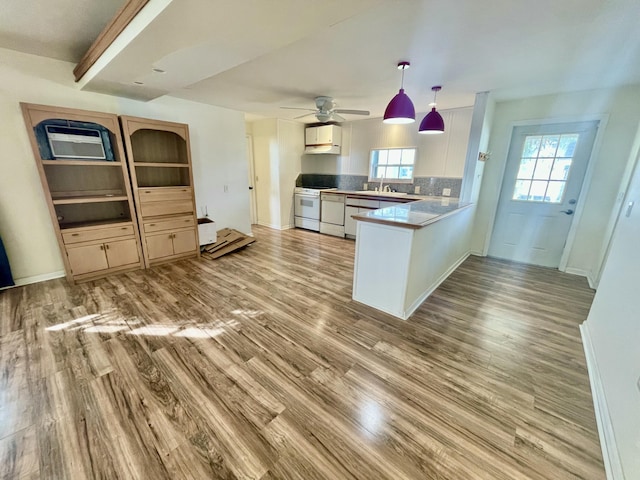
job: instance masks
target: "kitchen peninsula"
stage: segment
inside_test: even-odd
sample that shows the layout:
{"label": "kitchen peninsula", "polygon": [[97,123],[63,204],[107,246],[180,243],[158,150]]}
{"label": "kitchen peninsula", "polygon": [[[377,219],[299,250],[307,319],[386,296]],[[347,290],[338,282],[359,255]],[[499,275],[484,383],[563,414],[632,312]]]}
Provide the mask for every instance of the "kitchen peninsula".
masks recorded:
{"label": "kitchen peninsula", "polygon": [[473,204],[460,202],[457,198],[432,198],[388,207],[353,216],[357,221],[356,252],[354,268],[353,299],[357,301],[406,320],[469,254],[473,215]]}

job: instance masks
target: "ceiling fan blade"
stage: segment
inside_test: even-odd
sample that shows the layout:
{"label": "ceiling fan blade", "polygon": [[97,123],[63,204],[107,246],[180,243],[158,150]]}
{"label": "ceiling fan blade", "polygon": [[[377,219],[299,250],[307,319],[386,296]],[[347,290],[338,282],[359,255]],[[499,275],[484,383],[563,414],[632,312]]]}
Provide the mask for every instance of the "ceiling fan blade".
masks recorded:
{"label": "ceiling fan blade", "polygon": [[290,107],[282,106],[279,108],[283,109],[300,110],[314,112],[317,110],[313,109],[296,107]]}
{"label": "ceiling fan blade", "polygon": [[299,119],[315,115],[315,110],[314,112],[313,110],[314,113],[304,114],[293,118],[295,119]]}
{"label": "ceiling fan blade", "polygon": [[370,115],[370,111],[361,110],[341,109],[335,109],[334,112],[339,113],[347,114],[360,115]]}
{"label": "ceiling fan blade", "polygon": [[331,118],[339,122],[343,122],[347,120],[343,117],[337,114],[336,111],[333,111],[331,115]]}

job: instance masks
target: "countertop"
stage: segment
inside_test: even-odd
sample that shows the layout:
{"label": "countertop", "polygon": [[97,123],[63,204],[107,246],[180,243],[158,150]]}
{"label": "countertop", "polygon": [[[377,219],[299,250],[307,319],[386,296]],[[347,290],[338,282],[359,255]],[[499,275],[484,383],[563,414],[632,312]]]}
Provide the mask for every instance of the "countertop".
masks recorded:
{"label": "countertop", "polygon": [[436,198],[432,197],[425,199],[421,196],[422,200],[414,201],[400,205],[383,208],[352,216],[355,220],[383,224],[413,229],[418,229],[440,220],[471,206],[472,204],[468,202],[461,202],[458,198],[442,197]]}

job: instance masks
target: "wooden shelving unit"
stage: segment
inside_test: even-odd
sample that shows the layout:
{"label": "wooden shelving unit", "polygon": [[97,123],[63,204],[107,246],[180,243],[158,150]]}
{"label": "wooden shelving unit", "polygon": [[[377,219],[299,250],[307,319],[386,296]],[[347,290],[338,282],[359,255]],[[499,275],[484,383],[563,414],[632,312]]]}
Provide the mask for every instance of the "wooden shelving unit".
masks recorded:
{"label": "wooden shelving unit", "polygon": [[[112,273],[142,268],[144,265],[139,232],[117,116],[112,114],[22,103],[22,110],[54,228],[63,258],[67,278],[70,282],[94,279]],[[42,125],[50,123],[60,124],[94,126],[107,133],[112,160],[92,160],[67,158],[53,159],[50,151],[45,151],[43,139],[38,137]]]}
{"label": "wooden shelving unit", "polygon": [[141,227],[142,241],[145,263],[149,266],[186,257],[199,255],[199,248],[195,202],[193,186],[188,125],[126,116],[120,118],[136,206],[138,221]]}

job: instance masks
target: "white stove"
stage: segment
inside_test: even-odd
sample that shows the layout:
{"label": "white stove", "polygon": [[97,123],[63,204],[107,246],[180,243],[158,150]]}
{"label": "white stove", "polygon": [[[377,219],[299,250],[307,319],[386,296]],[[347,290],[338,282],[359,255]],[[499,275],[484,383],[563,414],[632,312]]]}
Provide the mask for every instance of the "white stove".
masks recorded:
{"label": "white stove", "polygon": [[294,192],[294,214],[295,226],[298,228],[303,228],[315,231],[320,231],[320,213],[321,205],[320,194],[322,191],[335,190],[335,188],[327,187],[295,187]]}

